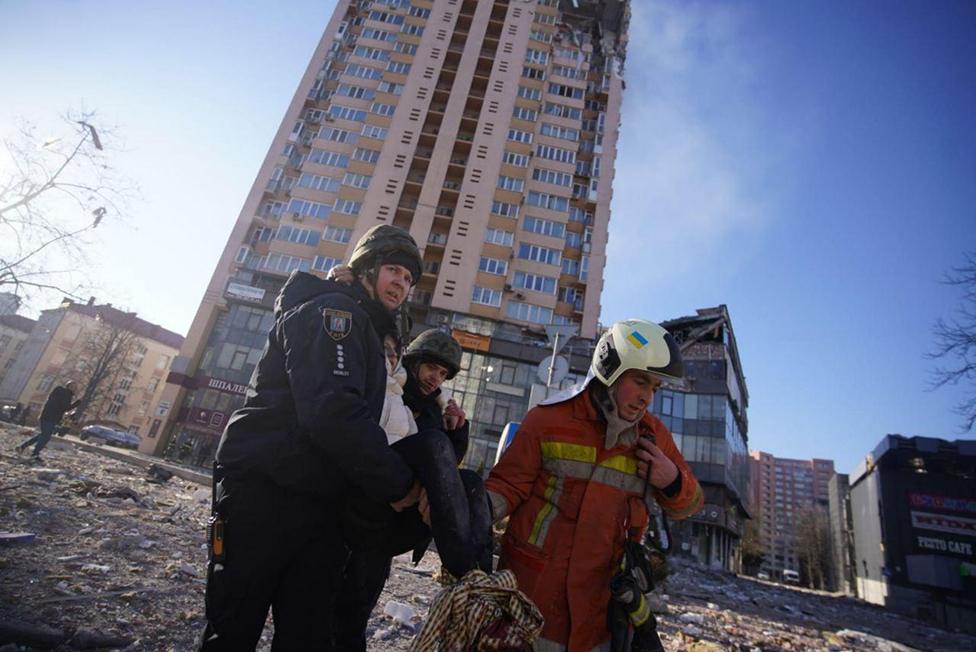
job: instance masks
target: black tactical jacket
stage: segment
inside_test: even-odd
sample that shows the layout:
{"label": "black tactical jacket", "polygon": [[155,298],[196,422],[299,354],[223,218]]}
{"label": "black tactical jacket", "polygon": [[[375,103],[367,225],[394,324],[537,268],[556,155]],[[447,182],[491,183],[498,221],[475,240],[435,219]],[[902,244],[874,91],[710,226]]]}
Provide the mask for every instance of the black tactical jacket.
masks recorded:
{"label": "black tactical jacket", "polygon": [[386,372],[382,344],[378,334],[395,328],[391,314],[357,285],[346,286],[301,272],[293,272],[275,302],[275,320],[264,352],[250,381],[244,406],[231,416],[215,456],[221,473],[233,478],[260,476],[301,492],[334,497],[351,486],[360,487],[372,500],[391,503],[405,496],[415,477],[401,457],[389,448],[384,431],[378,425],[385,394]]}
{"label": "black tactical jacket", "polygon": [[[421,392],[414,376],[408,369],[403,397],[404,403],[413,413],[419,430],[433,429],[444,430],[443,419],[443,412],[436,399],[441,392],[439,388],[430,394],[425,396]],[[458,464],[462,461],[468,449],[470,422],[467,418],[464,424],[459,428],[445,432],[452,444]]]}

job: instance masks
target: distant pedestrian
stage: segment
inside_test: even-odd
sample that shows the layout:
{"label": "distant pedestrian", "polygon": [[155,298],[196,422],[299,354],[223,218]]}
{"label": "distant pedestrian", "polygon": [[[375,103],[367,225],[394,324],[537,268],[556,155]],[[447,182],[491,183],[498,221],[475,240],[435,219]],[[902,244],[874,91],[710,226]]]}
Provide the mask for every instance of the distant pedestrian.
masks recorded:
{"label": "distant pedestrian", "polygon": [[22,452],[30,445],[34,444],[33,458],[40,459],[40,451],[46,446],[64,415],[68,411],[78,407],[80,401],[73,401],[73,391],[76,384],[72,381],[68,381],[62,386],[55,387],[49,395],[43,407],[39,422],[40,432],[17,447],[18,452]]}

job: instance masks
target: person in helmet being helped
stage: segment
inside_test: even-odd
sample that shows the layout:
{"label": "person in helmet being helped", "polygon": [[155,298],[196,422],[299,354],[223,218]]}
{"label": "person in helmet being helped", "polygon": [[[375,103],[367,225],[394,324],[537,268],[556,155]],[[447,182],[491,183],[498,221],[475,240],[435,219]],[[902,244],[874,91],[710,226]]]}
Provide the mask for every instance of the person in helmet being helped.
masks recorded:
{"label": "person in helmet being helped", "polygon": [[532,408],[524,417],[517,436],[491,472],[486,484],[495,520],[510,517],[503,539],[499,567],[513,570],[521,590],[542,610],[545,623],[536,649],[588,651],[610,644],[607,616],[611,581],[622,560],[626,541],[639,541],[650,517],[644,500],[656,500],[670,518],[683,519],[700,509],[704,501],[701,488],[676,447],[667,426],[647,411],[655,391],[664,382],[679,382],[683,376],[682,356],[674,339],[665,329],[651,322],[633,319],[615,323],[598,341],[585,382]]}
{"label": "person in helmet being helped", "polygon": [[[381,421],[393,450],[402,455],[420,479],[422,487],[419,509],[397,512],[360,494],[354,494],[345,505],[343,517],[344,537],[352,552],[345,570],[335,609],[335,649],[366,650],[366,626],[389,575],[392,557],[414,549],[417,561],[433,536],[445,568],[458,579],[476,567],[490,573],[492,545],[490,511],[481,477],[475,471],[457,469],[467,450],[469,425],[463,412],[440,385],[460,371],[461,347],[451,335],[433,328],[418,335],[399,359],[393,334],[386,337],[388,379],[386,400]],[[351,278],[351,270],[342,266],[331,269],[328,277],[347,283]]]}
{"label": "person in helmet being helped", "polygon": [[382,224],[368,231],[355,247],[349,261],[358,281],[348,286],[301,272],[293,272],[275,301],[274,321],[261,357],[250,380],[244,406],[231,416],[216,451],[206,602],[207,624],[200,643],[203,650],[254,650],[261,636],[269,607],[274,610],[274,648],[332,650],[334,600],[348,555],[339,525],[343,497],[355,490],[397,511],[418,502],[421,487],[407,462],[390,448],[379,422],[387,383],[381,335],[397,331],[398,311],[421,272],[421,258],[415,241],[404,229]]}

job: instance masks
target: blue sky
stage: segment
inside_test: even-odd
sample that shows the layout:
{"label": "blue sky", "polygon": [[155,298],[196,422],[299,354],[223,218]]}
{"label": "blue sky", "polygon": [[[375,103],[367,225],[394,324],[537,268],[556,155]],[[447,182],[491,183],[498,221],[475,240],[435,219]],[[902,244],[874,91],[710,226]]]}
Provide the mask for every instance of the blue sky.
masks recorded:
{"label": "blue sky", "polygon": [[[750,392],[750,446],[786,457],[836,459],[838,470],[849,471],[887,432],[957,438],[956,391],[927,392],[931,325],[957,305],[958,293],[938,282],[944,271],[976,247],[976,9],[972,3],[736,3],[652,2],[634,2],[602,317],[604,323],[634,315],[663,320],[722,303],[729,305]],[[128,216],[100,227],[89,273],[100,300],[112,301],[179,332],[187,331],[215,262],[334,4],[330,2],[259,3],[253,2],[7,2],[0,4],[0,133],[9,133],[15,116],[28,117],[57,135],[57,115],[68,108],[93,108],[126,139],[117,162],[143,189]]]}

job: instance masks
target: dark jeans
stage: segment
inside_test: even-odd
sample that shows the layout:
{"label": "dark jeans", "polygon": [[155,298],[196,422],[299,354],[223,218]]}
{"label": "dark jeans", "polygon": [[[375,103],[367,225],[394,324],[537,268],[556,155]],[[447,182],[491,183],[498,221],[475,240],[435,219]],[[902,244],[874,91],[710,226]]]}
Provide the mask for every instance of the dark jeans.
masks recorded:
{"label": "dark jeans", "polygon": [[58,422],[50,420],[40,420],[40,432],[18,446],[18,450],[22,450],[34,443],[34,448],[33,455],[38,456],[50,440],[54,433],[57,426]]}
{"label": "dark jeans", "polygon": [[221,563],[209,562],[206,596],[206,625],[200,650],[254,650],[259,640],[270,606],[274,619],[273,650],[332,650],[332,616],[336,591],[348,554],[336,524],[336,516],[325,500],[292,492],[262,480],[236,481],[224,478],[218,485],[215,509],[225,520],[225,560]]}
{"label": "dark jeans", "polygon": [[391,557],[427,544],[432,534],[443,563],[451,574],[458,578],[476,567],[491,571],[491,517],[487,497],[481,477],[473,471],[457,469],[453,447],[445,434],[438,430],[426,430],[401,439],[392,446],[412,468],[427,492],[430,508],[431,528],[426,527],[415,507],[396,513],[387,505],[376,505],[358,493],[347,500],[344,516],[344,535],[353,551],[344,573],[337,599],[334,619],[337,650],[366,650],[365,631],[368,620],[389,575]]}

